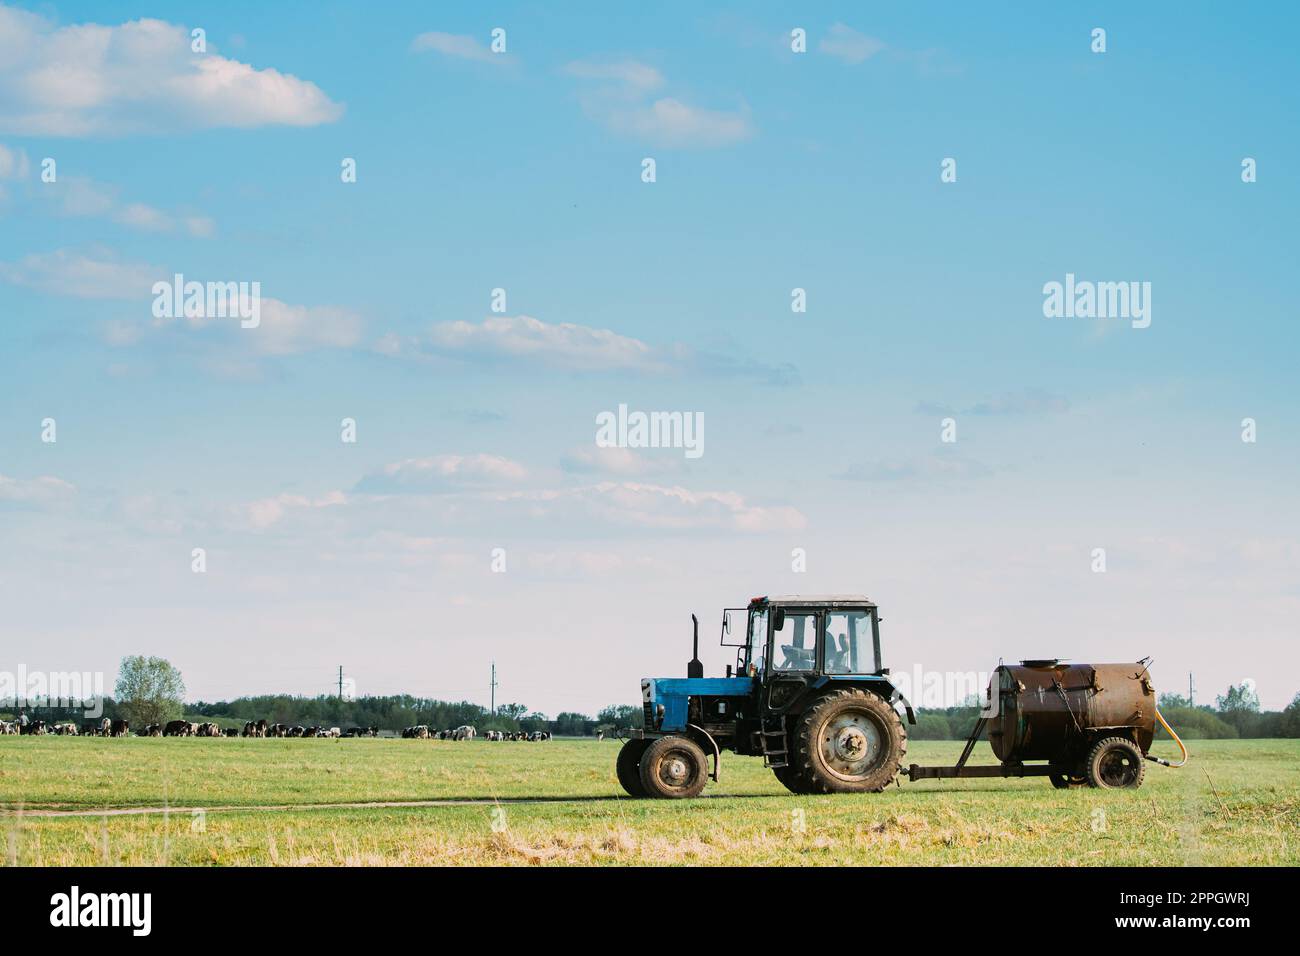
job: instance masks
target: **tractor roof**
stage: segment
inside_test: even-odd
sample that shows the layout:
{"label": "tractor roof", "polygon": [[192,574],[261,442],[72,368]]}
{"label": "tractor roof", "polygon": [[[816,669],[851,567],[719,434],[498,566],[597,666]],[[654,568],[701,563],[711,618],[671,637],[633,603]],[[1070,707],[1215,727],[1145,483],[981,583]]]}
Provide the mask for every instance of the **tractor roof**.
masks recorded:
{"label": "tractor roof", "polygon": [[858,594],[813,594],[809,595],[777,595],[754,599],[753,603],[765,603],[773,605],[794,606],[829,606],[876,607],[875,603],[864,595]]}

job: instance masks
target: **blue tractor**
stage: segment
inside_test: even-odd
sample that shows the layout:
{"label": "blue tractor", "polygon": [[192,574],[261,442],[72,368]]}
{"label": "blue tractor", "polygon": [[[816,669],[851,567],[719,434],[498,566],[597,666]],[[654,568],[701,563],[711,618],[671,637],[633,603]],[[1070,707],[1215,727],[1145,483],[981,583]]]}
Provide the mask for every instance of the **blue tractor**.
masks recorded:
{"label": "blue tractor", "polygon": [[747,607],[724,610],[721,644],[737,648],[736,665],[727,665],[725,677],[705,678],[698,656],[698,621],[695,617],[695,651],[684,678],[642,679],[644,728],[621,748],[616,773],[623,788],[634,797],[682,798],[699,796],[709,778],[718,781],[722,750],[760,757],[785,787],[797,794],[879,792],[896,779],[905,756],[907,733],[897,709],[901,704],[909,723],[916,723],[912,709],[893,684],[881,660],[877,606],[862,595],[754,597]]}

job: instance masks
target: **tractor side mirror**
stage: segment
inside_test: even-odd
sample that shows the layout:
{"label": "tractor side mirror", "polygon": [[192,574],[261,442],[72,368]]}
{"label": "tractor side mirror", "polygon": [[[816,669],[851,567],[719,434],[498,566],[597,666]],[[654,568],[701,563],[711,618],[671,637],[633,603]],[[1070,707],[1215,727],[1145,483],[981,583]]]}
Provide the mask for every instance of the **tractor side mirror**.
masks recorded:
{"label": "tractor side mirror", "polygon": [[785,620],[785,609],[779,607],[775,609],[773,616],[773,629],[778,632],[784,628]]}

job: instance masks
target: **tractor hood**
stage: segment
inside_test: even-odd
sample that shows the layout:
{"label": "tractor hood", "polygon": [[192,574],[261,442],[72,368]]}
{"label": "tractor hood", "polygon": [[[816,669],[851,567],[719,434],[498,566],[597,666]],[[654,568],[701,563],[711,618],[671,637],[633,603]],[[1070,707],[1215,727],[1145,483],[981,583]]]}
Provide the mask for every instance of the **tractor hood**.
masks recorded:
{"label": "tractor hood", "polygon": [[697,696],[746,698],[753,692],[755,680],[748,677],[726,678],[648,678],[641,681],[646,730],[683,731],[687,726],[689,697]]}

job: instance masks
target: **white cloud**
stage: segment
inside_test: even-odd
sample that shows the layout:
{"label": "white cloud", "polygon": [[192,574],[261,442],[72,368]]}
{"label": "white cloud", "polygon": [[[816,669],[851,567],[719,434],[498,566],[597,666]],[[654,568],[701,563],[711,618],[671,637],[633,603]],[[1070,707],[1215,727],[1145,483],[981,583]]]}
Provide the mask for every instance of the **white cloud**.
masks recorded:
{"label": "white cloud", "polygon": [[527,476],[527,470],[520,464],[504,457],[487,454],[463,455],[445,454],[436,456],[409,459],[389,464],[378,472],[367,476],[358,483],[356,492],[372,494],[431,493],[497,486],[519,482]]}
{"label": "white cloud", "polygon": [[655,145],[671,147],[721,147],[749,139],[755,133],[747,111],[729,112],[698,108],[672,98],[662,98],[646,106],[610,109],[606,115],[607,125],[615,132],[645,140]]}
{"label": "white cloud", "polygon": [[580,79],[608,81],[621,85],[631,91],[650,91],[663,86],[665,81],[661,72],[655,67],[632,60],[620,60],[616,61],[577,61],[567,64],[563,71]]}
{"label": "white cloud", "polygon": [[645,342],[604,329],[599,329],[571,323],[550,324],[526,315],[491,317],[478,324],[462,321],[440,323],[434,327],[431,338],[434,348],[449,352],[489,357],[496,356],[531,358],[553,366],[576,369],[658,369],[664,366],[653,348]]}
{"label": "white cloud", "polygon": [[168,215],[157,208],[141,203],[132,203],[121,208],[115,215],[116,220],[122,224],[147,231],[160,232],[169,232],[175,225]]}
{"label": "white cloud", "polygon": [[246,334],[254,348],[263,354],[282,355],[324,348],[348,348],[357,344],[361,338],[363,322],[359,315],[348,309],[329,306],[305,306],[288,304],[276,299],[264,298],[261,303],[261,324],[255,329],[239,329],[239,334]]}
{"label": "white cloud", "polygon": [[755,132],[747,109],[732,111],[711,110],[689,104],[673,96],[649,100],[650,93],[665,84],[665,79],[657,68],[632,60],[614,61],[576,61],[566,65],[565,72],[587,83],[579,98],[587,115],[618,134],[646,141],[658,146],[712,148],[726,146],[750,138]]}
{"label": "white cloud", "polygon": [[19,149],[10,148],[0,143],[0,180],[18,180],[25,179],[29,172],[30,166],[28,158],[25,152]]}
{"label": "white cloud", "polygon": [[192,53],[188,28],[154,19],[141,19],[114,26],[87,23],[60,27],[41,16],[0,5],[0,131],[33,136],[108,136],[207,127],[307,126],[336,121],[344,110],[315,84],[270,68],[260,69],[210,53]]}
{"label": "white cloud", "polygon": [[680,468],[681,457],[670,458],[653,455],[649,452],[617,447],[600,447],[593,445],[573,449],[562,458],[561,467],[566,471],[579,474],[600,474],[625,477],[630,477],[676,470]]}
{"label": "white cloud", "polygon": [[483,43],[471,36],[434,31],[429,31],[416,36],[411,45],[412,52],[425,52],[430,51],[457,58],[483,62],[508,63],[507,54],[495,54]]}
{"label": "white cloud", "polygon": [[421,358],[430,353],[446,357],[462,357],[481,361],[531,363],[579,372],[626,371],[658,375],[694,372],[716,378],[744,378],[775,386],[793,385],[799,381],[798,369],[787,363],[774,366],[746,358],[738,348],[725,352],[698,352],[679,342],[660,347],[610,330],[570,323],[548,323],[523,314],[517,317],[495,316],[478,323],[455,321],[436,324],[427,339],[387,333],[370,345],[374,351],[392,357]]}
{"label": "white cloud", "polygon": [[211,218],[204,216],[188,216],[183,219],[183,227],[190,235],[196,238],[211,238],[215,233],[215,223]]}
{"label": "white cloud", "polygon": [[96,247],[83,252],[64,250],[29,255],[14,263],[0,262],[0,281],[53,294],[92,299],[138,299],[148,301],[152,285],[164,274],[164,270],[146,265],[122,261],[112,251]]}
{"label": "white cloud", "polygon": [[[280,356],[330,348],[345,349],[357,345],[362,337],[365,322],[358,313],[343,307],[295,305],[264,296],[260,300],[260,320],[258,325],[244,328],[241,318],[206,316],[161,317],[153,319],[151,324],[155,332],[170,331],[174,334],[191,333],[208,335],[211,346],[244,346],[261,356]],[[242,368],[236,364],[225,368],[228,373]],[[256,369],[244,367],[242,372],[252,374]],[[118,334],[119,340],[125,340],[125,336]]]}
{"label": "white cloud", "polygon": [[836,23],[829,29],[827,34],[819,43],[819,51],[852,64],[860,63],[885,49],[885,43],[877,38],[871,37],[841,23]]}
{"label": "white cloud", "polygon": [[347,498],[342,492],[334,491],[313,499],[302,495],[284,494],[235,506],[232,510],[235,526],[261,532],[279,523],[291,513],[316,509],[331,508],[346,504]]}
{"label": "white cloud", "polygon": [[207,238],[215,233],[215,225],[210,218],[203,216],[174,214],[145,203],[119,201],[117,187],[96,182],[86,177],[69,176],[60,178],[57,183],[43,185],[37,193],[41,200],[52,203],[58,214],[70,217],[106,217],[127,227],[143,231],[166,234],[183,231],[194,237]]}
{"label": "white cloud", "polygon": [[57,503],[71,498],[75,493],[75,486],[64,480],[50,476],[44,476],[33,479],[19,479],[0,474],[0,502],[18,506],[35,507]]}

